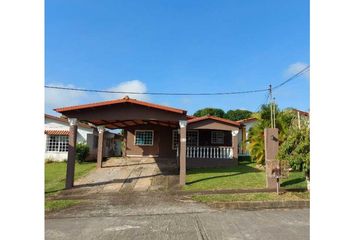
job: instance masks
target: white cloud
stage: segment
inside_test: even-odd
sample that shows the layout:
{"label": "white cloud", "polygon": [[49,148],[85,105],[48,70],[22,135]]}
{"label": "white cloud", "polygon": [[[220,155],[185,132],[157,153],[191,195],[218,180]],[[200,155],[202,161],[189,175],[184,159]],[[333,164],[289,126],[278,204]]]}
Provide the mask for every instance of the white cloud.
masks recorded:
{"label": "white cloud", "polygon": [[[301,62],[297,62],[288,66],[288,67],[285,72],[285,77],[290,77],[296,74],[302,70],[306,67],[308,66],[308,64]],[[308,71],[303,74],[303,76],[305,76],[308,80],[309,78],[310,71]]]}
{"label": "white cloud", "polygon": [[[52,109],[60,107],[64,107],[69,106],[76,105],[84,103],[87,101],[88,96],[86,92],[73,91],[56,89],[52,89],[46,88],[45,91],[45,109],[47,113],[55,113]],[[75,88],[75,86],[71,84],[67,84],[67,85],[59,83],[48,83],[49,86]]]}
{"label": "white cloud", "polygon": [[[111,91],[124,92],[134,92],[145,93],[147,92],[147,88],[145,84],[139,80],[132,80],[130,81],[122,82],[116,86],[113,87],[105,90]],[[138,99],[143,101],[147,101],[149,100],[149,96],[144,94],[135,94],[119,93],[116,93],[112,94],[101,94],[102,97],[106,99],[115,99],[122,98],[127,95],[131,98]]]}

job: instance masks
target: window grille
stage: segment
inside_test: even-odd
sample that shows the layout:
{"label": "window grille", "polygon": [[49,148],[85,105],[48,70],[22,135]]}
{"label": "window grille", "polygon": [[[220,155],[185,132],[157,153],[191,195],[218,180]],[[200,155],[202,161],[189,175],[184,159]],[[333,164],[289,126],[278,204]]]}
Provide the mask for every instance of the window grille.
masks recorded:
{"label": "window grille", "polygon": [[46,151],[51,152],[67,152],[68,150],[68,136],[58,135],[47,135],[47,138]]}
{"label": "window grille", "polygon": [[148,146],[152,146],[153,144],[153,131],[151,130],[136,130],[135,133],[135,145]]}
{"label": "window grille", "polygon": [[211,143],[214,144],[224,144],[224,132],[220,131],[212,131],[211,134]]}

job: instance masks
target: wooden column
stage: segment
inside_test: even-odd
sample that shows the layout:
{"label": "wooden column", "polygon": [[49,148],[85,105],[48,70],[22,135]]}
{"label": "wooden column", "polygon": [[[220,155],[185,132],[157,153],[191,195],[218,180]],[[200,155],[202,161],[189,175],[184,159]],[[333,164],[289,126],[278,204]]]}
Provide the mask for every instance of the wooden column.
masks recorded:
{"label": "wooden column", "polygon": [[266,174],[266,187],[269,188],[274,189],[278,186],[277,185],[276,179],[271,177],[271,170],[272,172],[271,165],[271,161],[277,160],[276,159],[276,158],[278,151],[279,144],[278,137],[278,129],[276,128],[266,128],[264,131],[265,152],[265,156]]}
{"label": "wooden column", "polygon": [[68,156],[67,161],[66,180],[65,188],[68,189],[72,188],[74,185],[75,166],[76,150],[77,130],[77,119],[75,118],[68,118],[69,123],[70,127],[69,134]]}
{"label": "wooden column", "polygon": [[238,135],[239,129],[236,129],[231,132],[232,136],[232,144],[233,156],[233,160],[235,160],[237,166],[238,164]]}
{"label": "wooden column", "polygon": [[97,163],[96,168],[102,168],[102,163],[104,147],[104,136],[105,126],[102,125],[97,127],[98,131],[98,141],[97,158]]}
{"label": "wooden column", "polygon": [[180,141],[179,148],[180,152],[179,157],[179,167],[180,171],[179,184],[183,186],[184,184],[185,186],[186,170],[186,155],[187,129],[187,121],[183,120],[181,120],[179,121],[180,129]]}

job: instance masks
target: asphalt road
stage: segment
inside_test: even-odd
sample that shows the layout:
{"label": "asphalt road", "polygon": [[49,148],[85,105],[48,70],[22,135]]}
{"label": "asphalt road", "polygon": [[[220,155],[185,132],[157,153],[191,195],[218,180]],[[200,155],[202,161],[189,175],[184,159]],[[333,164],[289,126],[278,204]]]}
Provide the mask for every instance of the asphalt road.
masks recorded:
{"label": "asphalt road", "polygon": [[309,239],[309,209],[273,209],[252,211],[240,210],[213,209],[203,204],[164,195],[153,196],[147,195],[124,195],[120,196],[96,199],[79,206],[46,215],[45,235],[47,240],[58,239],[77,239],[81,240],[96,239],[108,240],[115,239],[181,239],[185,240],[194,239],[267,239],[275,240]]}

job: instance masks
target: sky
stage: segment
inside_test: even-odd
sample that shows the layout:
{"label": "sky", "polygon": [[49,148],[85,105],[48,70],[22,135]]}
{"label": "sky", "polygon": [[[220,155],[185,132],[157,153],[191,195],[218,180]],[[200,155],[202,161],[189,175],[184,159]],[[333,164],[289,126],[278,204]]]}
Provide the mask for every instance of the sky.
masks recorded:
{"label": "sky", "polygon": [[[45,85],[105,90],[147,92],[219,92],[242,91],[267,88],[269,84],[277,85],[302,69],[309,64],[309,0],[290,1],[278,0],[229,0],[210,1],[206,0],[180,0],[176,1],[164,0],[106,0],[100,1],[84,0],[51,0],[45,2]],[[187,110],[190,115],[200,108],[209,107],[221,108],[225,111],[232,109],[245,109],[256,112],[260,105],[266,102],[266,93],[253,93],[252,94],[213,96],[174,96],[130,95],[130,97]],[[120,98],[127,94],[102,94],[46,89],[45,108],[46,113],[59,115],[52,110],[54,108]],[[293,107],[305,111],[309,111],[309,74],[304,74],[278,89],[273,94],[280,108]]]}

